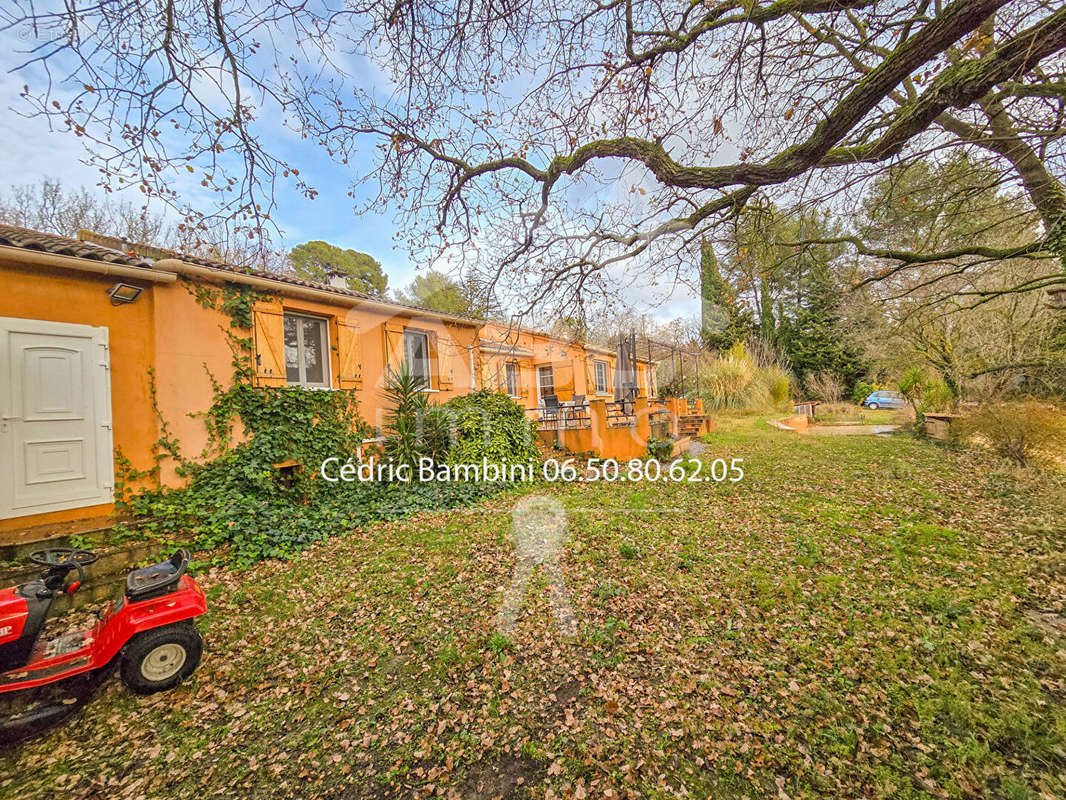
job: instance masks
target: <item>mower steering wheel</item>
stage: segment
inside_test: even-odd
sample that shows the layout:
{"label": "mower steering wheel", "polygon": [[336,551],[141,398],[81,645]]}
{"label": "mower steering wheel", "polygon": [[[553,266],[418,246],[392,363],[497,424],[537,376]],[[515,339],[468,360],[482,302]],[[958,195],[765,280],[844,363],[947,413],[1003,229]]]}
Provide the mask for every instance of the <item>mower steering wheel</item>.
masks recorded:
{"label": "mower steering wheel", "polygon": [[27,559],[32,563],[51,568],[59,568],[66,567],[68,571],[72,569],[77,569],[79,582],[84,582],[85,576],[83,568],[96,562],[99,556],[93,552],[81,549],[67,548],[48,548],[32,552]]}
{"label": "mower steering wheel", "polygon": [[28,558],[31,563],[47,567],[69,566],[71,568],[78,566],[88,566],[94,563],[99,559],[99,555],[87,550],[70,548],[48,548],[32,552]]}

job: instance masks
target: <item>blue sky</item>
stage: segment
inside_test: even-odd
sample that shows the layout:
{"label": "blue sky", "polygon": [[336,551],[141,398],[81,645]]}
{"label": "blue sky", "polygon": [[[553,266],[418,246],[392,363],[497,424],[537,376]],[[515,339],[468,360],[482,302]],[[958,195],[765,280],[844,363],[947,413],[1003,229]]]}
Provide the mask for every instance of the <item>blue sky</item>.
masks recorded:
{"label": "blue sky", "polygon": [[[389,277],[389,288],[403,288],[414,278],[415,268],[404,249],[396,247],[392,237],[396,228],[393,219],[395,209],[384,208],[355,216],[355,201],[348,196],[353,170],[333,163],[326,154],[311,144],[295,147],[300,140],[289,132],[262,126],[261,131],[270,148],[280,148],[291,154],[308,180],[321,194],[314,200],[309,200],[294,191],[280,191],[278,219],[285,236],[277,243],[286,249],[303,241],[321,239],[343,247],[368,252],[380,261]],[[62,131],[50,131],[47,119],[20,116],[29,108],[19,96],[24,79],[5,71],[0,84],[0,98],[5,112],[0,116],[0,140],[5,144],[2,160],[6,187],[27,183],[34,184],[47,177],[60,179],[65,185],[94,187],[99,179],[95,169],[83,163],[84,153],[81,140]],[[0,35],[0,46],[9,53],[4,36]],[[140,194],[130,193],[131,202],[140,202]],[[357,201],[366,201],[365,192]]]}
{"label": "blue sky", "polygon": [[[392,290],[405,288],[425,265],[415,265],[406,249],[402,235],[397,236],[397,209],[387,206],[355,211],[364,208],[374,187],[356,187],[355,199],[347,195],[357,174],[369,172],[370,152],[356,153],[349,165],[336,164],[323,149],[283,126],[279,117],[271,117],[269,111],[255,126],[267,150],[278,152],[301,170],[302,177],[320,193],[311,201],[282,181],[279,185],[276,219],[283,233],[275,239],[275,246],[282,250],[304,241],[320,239],[342,247],[368,252],[382,264]],[[48,120],[23,116],[30,108],[18,95],[24,83],[42,77],[9,72],[25,43],[9,33],[0,33],[0,52],[5,53],[0,81],[0,103],[5,110],[0,116],[0,136],[5,144],[2,160],[7,186],[37,183],[44,178],[60,179],[66,186],[94,188],[99,180],[95,169],[84,163],[83,141],[65,132],[49,130]],[[648,292],[632,292],[632,308],[663,320],[695,314],[696,306],[692,291],[680,287],[668,301],[652,309],[642,307]],[[361,58],[349,56],[348,66],[362,86],[376,92],[389,92],[387,78]],[[177,187],[187,192],[185,198],[193,203],[200,187],[192,180],[187,187]],[[129,200],[140,203],[141,194],[130,192]]]}

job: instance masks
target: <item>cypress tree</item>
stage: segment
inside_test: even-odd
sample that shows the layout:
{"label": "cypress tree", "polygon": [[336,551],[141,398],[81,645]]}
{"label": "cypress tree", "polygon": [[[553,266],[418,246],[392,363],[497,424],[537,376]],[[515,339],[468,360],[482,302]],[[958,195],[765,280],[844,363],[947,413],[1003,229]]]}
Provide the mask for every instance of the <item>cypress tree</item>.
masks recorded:
{"label": "cypress tree", "polygon": [[744,341],[753,332],[754,324],[750,311],[741,304],[736,290],[728,280],[721,275],[713,248],[705,239],[701,244],[700,282],[701,292],[701,332],[705,347],[709,350],[726,350],[738,341]]}

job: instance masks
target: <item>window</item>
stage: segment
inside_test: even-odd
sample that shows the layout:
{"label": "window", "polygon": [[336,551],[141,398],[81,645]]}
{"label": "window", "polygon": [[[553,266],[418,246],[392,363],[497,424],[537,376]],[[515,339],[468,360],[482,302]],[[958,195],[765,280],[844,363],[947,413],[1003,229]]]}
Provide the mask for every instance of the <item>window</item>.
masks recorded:
{"label": "window", "polygon": [[606,394],[608,391],[608,365],[607,361],[598,360],[594,361],[595,383],[596,394]]}
{"label": "window", "polygon": [[510,362],[505,365],[506,390],[509,396],[514,397],[518,396],[519,392],[519,379],[518,366],[515,362]]}
{"label": "window", "polygon": [[553,373],[551,366],[542,366],[537,368],[538,391],[541,398],[547,395],[551,395],[555,394]]}
{"label": "window", "polygon": [[404,356],[409,372],[413,375],[422,376],[426,388],[430,388],[431,382],[430,355],[428,336],[425,332],[404,330]]}
{"label": "window", "polygon": [[325,319],[291,314],[285,314],[283,319],[286,380],[289,385],[297,385],[314,388],[326,388],[330,386],[329,370],[327,365],[328,337]]}

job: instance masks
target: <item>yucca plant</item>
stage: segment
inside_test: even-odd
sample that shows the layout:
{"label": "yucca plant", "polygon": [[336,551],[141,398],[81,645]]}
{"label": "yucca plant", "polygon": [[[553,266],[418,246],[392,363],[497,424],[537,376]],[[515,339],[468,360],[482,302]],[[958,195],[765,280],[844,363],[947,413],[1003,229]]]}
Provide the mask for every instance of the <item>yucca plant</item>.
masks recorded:
{"label": "yucca plant", "polygon": [[400,364],[398,371],[387,370],[383,392],[389,410],[385,417],[384,425],[385,439],[383,447],[385,457],[396,465],[415,465],[422,454],[420,439],[422,422],[428,408],[428,402],[425,390],[428,386],[423,376],[413,373],[405,361]]}

